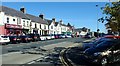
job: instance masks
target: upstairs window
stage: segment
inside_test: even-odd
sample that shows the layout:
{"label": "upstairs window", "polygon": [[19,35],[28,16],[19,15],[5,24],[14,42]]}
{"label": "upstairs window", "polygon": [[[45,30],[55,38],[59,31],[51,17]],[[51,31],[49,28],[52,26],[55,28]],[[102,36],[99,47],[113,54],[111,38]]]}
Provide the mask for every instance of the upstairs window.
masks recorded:
{"label": "upstairs window", "polygon": [[25,21],[23,21],[23,26],[25,26]]}
{"label": "upstairs window", "polygon": [[41,28],[41,23],[40,25],[40,30]]}
{"label": "upstairs window", "polygon": [[27,28],[29,26],[29,22],[27,20]]}
{"label": "upstairs window", "polygon": [[44,25],[44,29],[46,29],[46,25]]}
{"label": "upstairs window", "polygon": [[35,24],[35,28],[37,28],[37,24]]}
{"label": "upstairs window", "polygon": [[51,26],[51,29],[53,29],[53,26]]}
{"label": "upstairs window", "polygon": [[9,23],[9,18],[7,16],[7,23]]}
{"label": "upstairs window", "polygon": [[15,21],[15,19],[12,20]]}

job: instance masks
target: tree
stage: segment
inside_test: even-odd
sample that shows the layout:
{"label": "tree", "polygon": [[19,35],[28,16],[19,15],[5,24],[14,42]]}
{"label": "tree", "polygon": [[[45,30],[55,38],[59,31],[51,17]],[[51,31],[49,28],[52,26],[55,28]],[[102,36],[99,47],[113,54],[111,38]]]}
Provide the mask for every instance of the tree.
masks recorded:
{"label": "tree", "polygon": [[120,35],[120,1],[117,2],[107,3],[104,8],[103,6],[101,9],[103,10],[103,14],[106,14],[106,16],[98,19],[98,21],[104,23],[102,22],[107,21],[108,26],[109,24],[109,29],[110,27],[112,31],[115,32],[119,32]]}

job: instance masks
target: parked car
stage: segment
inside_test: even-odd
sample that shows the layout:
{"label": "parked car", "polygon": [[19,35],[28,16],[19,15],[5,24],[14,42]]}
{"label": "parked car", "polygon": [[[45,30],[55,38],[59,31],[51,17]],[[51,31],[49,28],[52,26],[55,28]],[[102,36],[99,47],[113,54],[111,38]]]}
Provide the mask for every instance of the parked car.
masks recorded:
{"label": "parked car", "polygon": [[40,39],[40,40],[44,41],[42,40],[47,40],[46,37],[47,36],[42,36],[41,34]]}
{"label": "parked car", "polygon": [[0,44],[5,44],[10,42],[10,41],[9,37],[4,35],[0,35]]}
{"label": "parked car", "polygon": [[64,34],[59,34],[59,37],[62,38],[66,38],[66,35]]}
{"label": "parked car", "polygon": [[38,34],[26,34],[30,37],[28,38],[32,38],[32,41],[39,41],[40,39],[40,35]]}
{"label": "parked car", "polygon": [[19,37],[22,43],[23,42],[29,42],[33,39],[29,37],[31,36],[26,35],[23,35],[19,36]]}
{"label": "parked car", "polygon": [[102,66],[105,66],[109,64],[110,63],[111,63],[115,62],[120,61],[120,40],[116,39],[112,39],[114,40],[104,41],[103,42],[99,44],[94,47],[86,49],[83,54],[84,54],[85,59],[83,60],[89,61],[87,62],[98,64]]}
{"label": "parked car", "polygon": [[93,47],[104,41],[115,39],[120,39],[120,36],[103,36],[105,37],[98,38],[95,40],[88,43],[83,43],[83,47],[82,47],[84,50],[88,48]]}
{"label": "parked car", "polygon": [[66,34],[65,37],[67,38],[71,38],[73,36],[70,34]]}
{"label": "parked car", "polygon": [[55,35],[54,34],[50,34],[51,38],[54,39],[55,39]]}
{"label": "parked car", "polygon": [[16,36],[9,36],[10,42],[11,43],[20,43],[21,40],[20,37]]}
{"label": "parked car", "polygon": [[94,40],[88,43],[83,43],[83,46],[82,47],[84,51],[85,49],[93,47],[104,41],[111,40],[111,38],[100,38],[95,40]]}
{"label": "parked car", "polygon": [[55,39],[59,39],[60,38],[60,34],[54,34]]}
{"label": "parked car", "polygon": [[47,40],[51,40],[52,38],[52,36],[50,35],[45,35]]}

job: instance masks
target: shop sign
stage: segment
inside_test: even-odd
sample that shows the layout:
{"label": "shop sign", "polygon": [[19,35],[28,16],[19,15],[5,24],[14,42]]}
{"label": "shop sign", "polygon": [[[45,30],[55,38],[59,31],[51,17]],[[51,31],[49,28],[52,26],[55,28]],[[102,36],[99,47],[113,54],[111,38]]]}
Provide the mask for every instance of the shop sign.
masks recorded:
{"label": "shop sign", "polygon": [[11,28],[20,29],[23,27],[21,25],[17,25],[11,24],[5,24],[6,29],[7,28]]}

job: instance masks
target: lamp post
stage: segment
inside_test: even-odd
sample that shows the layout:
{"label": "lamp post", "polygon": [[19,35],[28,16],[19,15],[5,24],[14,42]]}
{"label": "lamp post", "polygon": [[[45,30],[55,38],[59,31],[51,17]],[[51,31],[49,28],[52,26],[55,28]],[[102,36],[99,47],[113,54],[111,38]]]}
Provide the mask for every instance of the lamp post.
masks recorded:
{"label": "lamp post", "polygon": [[[99,23],[97,18],[97,30],[96,28],[97,32],[97,37],[99,37],[99,33],[100,29],[99,28]],[[95,6],[98,7],[98,5]],[[98,13],[97,16],[98,18]]]}

